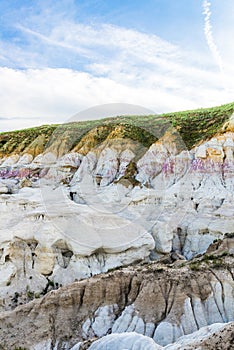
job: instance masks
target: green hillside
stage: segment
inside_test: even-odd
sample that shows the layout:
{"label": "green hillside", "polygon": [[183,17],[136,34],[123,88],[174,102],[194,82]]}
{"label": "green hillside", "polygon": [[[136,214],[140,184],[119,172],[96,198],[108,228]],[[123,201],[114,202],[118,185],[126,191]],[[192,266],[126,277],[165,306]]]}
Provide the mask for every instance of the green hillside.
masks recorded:
{"label": "green hillside", "polygon": [[45,125],[38,127],[8,132],[0,133],[0,156],[8,155],[13,153],[26,152],[36,155],[43,151],[44,148],[50,146],[59,139],[63,139],[66,146],[66,151],[73,149],[77,144],[82,143],[82,139],[92,133],[93,145],[100,143],[112,135],[116,135],[116,137],[128,138],[140,142],[146,147],[148,147],[159,138],[172,126],[178,131],[187,148],[190,149],[202,140],[209,138],[215,134],[221,132],[226,121],[227,122],[234,111],[234,103],[228,104],[216,107],[157,115],[139,116],[122,116],[89,121],[85,121],[73,122],[60,125]]}

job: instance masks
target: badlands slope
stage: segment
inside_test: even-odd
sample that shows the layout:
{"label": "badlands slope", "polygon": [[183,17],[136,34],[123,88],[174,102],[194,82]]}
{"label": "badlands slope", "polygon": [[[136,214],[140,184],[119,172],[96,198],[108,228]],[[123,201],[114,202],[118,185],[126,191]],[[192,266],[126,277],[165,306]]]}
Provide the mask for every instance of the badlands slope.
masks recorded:
{"label": "badlands slope", "polygon": [[230,349],[234,348],[234,168],[234,103],[220,107],[156,116],[143,116],[108,118],[96,121],[76,122],[30,129],[0,134],[0,349],[60,350],[65,349],[115,350],[180,349]]}

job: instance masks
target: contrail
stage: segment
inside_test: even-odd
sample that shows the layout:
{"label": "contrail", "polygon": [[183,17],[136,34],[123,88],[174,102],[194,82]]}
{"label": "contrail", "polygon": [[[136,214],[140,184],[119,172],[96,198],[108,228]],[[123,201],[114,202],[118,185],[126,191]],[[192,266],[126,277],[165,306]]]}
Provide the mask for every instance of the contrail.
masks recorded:
{"label": "contrail", "polygon": [[210,11],[211,3],[211,2],[207,0],[204,0],[203,3],[203,11],[205,24],[204,25],[204,31],[207,43],[215,61],[219,67],[220,71],[224,70],[223,69],[222,59],[218,49],[215,43],[213,35],[212,25],[210,20],[211,14],[211,9]]}

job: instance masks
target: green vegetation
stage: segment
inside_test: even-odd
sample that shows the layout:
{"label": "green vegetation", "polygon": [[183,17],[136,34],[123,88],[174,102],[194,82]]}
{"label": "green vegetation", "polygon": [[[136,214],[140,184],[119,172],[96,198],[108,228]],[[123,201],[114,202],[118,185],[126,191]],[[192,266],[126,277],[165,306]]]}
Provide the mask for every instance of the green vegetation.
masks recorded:
{"label": "green vegetation", "polygon": [[[69,151],[75,148],[81,149],[87,143],[88,137],[91,137],[90,149],[96,146],[105,140],[117,137],[128,138],[139,143],[148,148],[151,144],[164,135],[168,128],[175,136],[175,141],[179,139],[177,136],[180,135],[180,141],[181,147],[185,147],[190,148],[204,139],[208,139],[217,133],[222,132],[223,125],[227,122],[234,110],[234,103],[230,103],[222,106],[217,107],[157,115],[139,116],[120,116],[113,118],[106,118],[98,120],[72,122],[60,125],[48,125],[10,132],[0,133],[0,156],[23,152],[39,154],[45,147],[53,149],[53,145],[57,144],[56,148],[63,147],[59,154],[61,155],[63,151]],[[88,152],[87,146],[83,153]],[[171,125],[175,128],[174,132],[171,128]]]}
{"label": "green vegetation", "polygon": [[198,271],[202,270],[202,267],[199,262],[192,262],[189,266],[191,270],[196,271]]}
{"label": "green vegetation", "polygon": [[31,291],[28,285],[26,287],[26,294],[29,301],[30,299],[30,301],[34,299],[34,292]]}
{"label": "green vegetation", "polygon": [[226,268],[227,266],[226,262],[225,261],[225,257],[232,256],[228,251],[225,251],[218,255],[210,254],[205,254],[200,258],[197,260],[192,261],[189,265],[190,269],[194,271],[196,271],[203,270],[205,266],[211,268]]}
{"label": "green vegetation", "polygon": [[153,142],[159,139],[145,128],[141,128],[129,123],[117,122],[117,119],[111,118],[112,119],[97,121],[101,124],[92,128],[87,128],[85,122],[81,122],[65,124],[61,125],[59,128],[58,127],[52,136],[48,144],[48,149],[53,148],[53,145],[56,145],[56,140],[61,140],[61,145],[63,142],[63,150],[68,151],[72,149],[79,152],[79,153],[86,154],[89,150],[93,149],[103,142],[108,141],[119,139],[129,139],[136,142],[140,143],[144,147],[148,148]]}
{"label": "green vegetation", "polygon": [[32,148],[30,151],[30,145],[34,141],[40,136],[44,136],[40,138],[39,145],[34,144],[34,148],[39,147],[38,152],[40,152],[45,146],[52,134],[59,125],[43,125],[43,126],[26,129],[22,130],[18,130],[9,132],[0,133],[0,155],[7,155],[13,153],[22,152],[26,150],[30,154],[36,152]]}
{"label": "green vegetation", "polygon": [[234,238],[234,232],[230,232],[232,233],[226,233],[225,236],[227,238]]}
{"label": "green vegetation", "polygon": [[230,117],[234,111],[234,103],[230,103],[222,106],[204,109],[200,109],[192,111],[178,112],[170,114],[163,115],[171,122],[173,126],[177,128],[180,134],[186,145],[189,149],[201,140],[209,138],[220,131],[225,122],[227,122]]}

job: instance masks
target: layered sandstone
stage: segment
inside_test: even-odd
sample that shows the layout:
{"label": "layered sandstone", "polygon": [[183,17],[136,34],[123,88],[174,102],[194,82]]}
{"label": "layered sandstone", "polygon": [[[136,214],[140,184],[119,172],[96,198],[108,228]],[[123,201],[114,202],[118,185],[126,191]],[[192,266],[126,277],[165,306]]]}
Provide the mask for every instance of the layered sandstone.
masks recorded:
{"label": "layered sandstone", "polygon": [[[234,174],[234,141],[233,118],[225,119],[219,121],[217,132],[203,140],[198,131],[195,127],[192,138],[199,141],[189,148],[187,123],[183,131],[179,123],[174,127],[160,117],[155,124],[138,127],[125,123],[105,123],[90,129],[73,124],[48,130],[44,126],[33,136],[32,130],[26,139],[24,132],[12,136],[0,135],[0,305],[0,335],[2,348],[7,350],[19,347],[30,349],[76,349],[89,346],[93,349],[103,349],[107,341],[121,343],[117,335],[106,339],[107,334],[131,334],[122,342],[132,350],[135,342],[146,349],[147,344],[156,348],[180,349],[182,342],[194,343],[192,338],[183,337],[203,329],[200,335],[204,349],[210,341],[209,332],[223,332],[210,325],[231,322],[234,318],[233,292]],[[213,131],[212,119],[202,131]],[[124,266],[131,266],[113,273],[109,272]],[[94,340],[103,337],[95,346]],[[154,120],[152,116],[146,120]]]}

